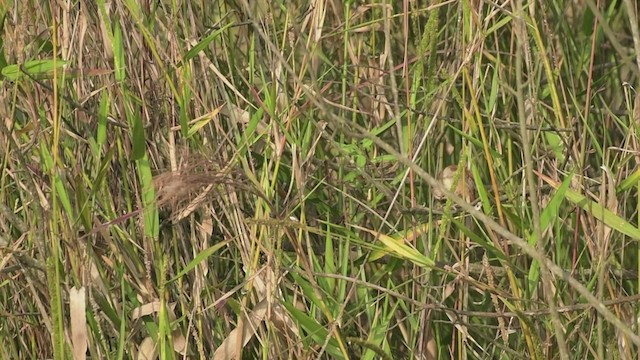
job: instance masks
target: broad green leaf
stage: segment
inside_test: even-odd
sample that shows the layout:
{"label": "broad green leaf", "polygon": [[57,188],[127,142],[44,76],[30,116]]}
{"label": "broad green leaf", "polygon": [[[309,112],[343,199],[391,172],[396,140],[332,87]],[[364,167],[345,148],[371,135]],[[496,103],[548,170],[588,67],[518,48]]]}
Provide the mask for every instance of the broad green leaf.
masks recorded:
{"label": "broad green leaf", "polygon": [[493,201],[490,200],[490,195],[488,189],[484,185],[483,181],[483,177],[474,162],[470,168],[471,172],[474,182],[478,197],[486,214],[491,214],[493,211],[492,207]]}
{"label": "broad green leaf", "polygon": [[[478,139],[462,131],[451,124],[447,122],[444,123],[449,127],[449,129],[453,131],[467,140],[477,147],[480,148],[484,148],[484,145],[481,140]],[[494,158],[494,162],[498,159],[502,159],[503,155],[498,152],[494,149],[493,148],[489,148],[489,150],[493,158]]]}
{"label": "broad green leaf", "polygon": [[564,162],[565,157],[564,154],[564,143],[562,140],[561,136],[556,133],[552,132],[545,132],[545,137],[550,148],[553,152],[558,162]]}
{"label": "broad green leaf", "polygon": [[487,102],[487,109],[495,109],[498,97],[498,92],[500,87],[499,84],[499,80],[500,76],[499,71],[500,66],[494,66],[493,69],[494,70],[492,75],[491,90]]}
{"label": "broad green leaf", "polygon": [[640,180],[640,168],[639,168],[632,174],[631,175],[620,182],[616,189],[616,193],[622,192],[627,190],[631,188],[637,184]]}
{"label": "broad green leaf", "polygon": [[208,35],[187,52],[184,57],[183,62],[186,62],[192,59],[196,56],[202,51],[220,34],[233,25],[233,23],[230,23],[220,28]]}
{"label": "broad green leaf", "polygon": [[[57,171],[53,177],[52,181],[53,185],[56,189],[57,196],[65,211],[69,219],[74,219],[73,210],[70,199],[67,192],[65,185]],[[44,171],[49,172],[55,167],[54,160],[46,145],[46,142],[42,142],[40,147],[41,151],[41,157],[43,161],[44,167]]]}
{"label": "broad green leaf", "polygon": [[[594,201],[590,200],[581,194],[571,189],[567,189],[565,196],[566,199],[579,206],[588,213],[609,227],[630,237],[636,240],[640,240],[640,229],[639,229],[599,203]],[[560,183],[538,172],[535,173],[543,179],[543,180],[556,189],[560,188]]]}
{"label": "broad green leaf", "polygon": [[[4,29],[5,21],[8,10],[13,8],[13,4],[5,2],[3,2],[3,6],[0,6],[0,33],[5,34]],[[7,64],[5,56],[5,51],[0,51],[0,68],[4,68]],[[5,35],[0,38],[0,49],[5,49]]]}
{"label": "broad green leaf", "polygon": [[54,71],[57,67],[57,72],[61,72],[68,62],[61,60],[56,60],[55,65],[53,59],[44,59],[42,60],[36,60],[28,61],[23,64],[16,64],[5,66],[1,71],[2,76],[9,81],[16,81],[26,76],[25,72],[37,79],[52,79]]}
{"label": "broad green leaf", "polygon": [[132,155],[131,153],[132,160],[136,161],[142,159],[145,154],[146,147],[146,143],[144,127],[141,117],[134,111],[129,108],[129,106],[126,106],[126,112],[129,124],[131,128],[132,146]]}
{"label": "broad green leaf", "polygon": [[[547,206],[542,212],[540,218],[540,227],[542,232],[546,231],[548,227],[553,225],[558,213],[559,207],[562,201],[566,197],[566,193],[569,187],[573,174],[570,174],[557,189],[557,190],[551,200]],[[531,233],[528,238],[529,245],[534,246],[536,245],[538,240],[535,236],[535,234]]]}
{"label": "broad green leaf", "polygon": [[155,202],[155,189],[152,182],[152,178],[153,178],[150,165],[147,156],[143,152],[143,157],[136,162],[138,174],[142,190],[143,213],[144,223],[144,235],[150,238],[157,239],[159,232],[159,214]]}
{"label": "broad green leaf", "polygon": [[[239,150],[241,154],[245,154],[247,150],[249,145],[253,144],[265,131],[265,129],[260,130],[260,123],[262,120],[264,113],[264,108],[258,108],[249,119],[242,138],[240,142],[241,146]],[[260,132],[257,138],[254,136],[257,130]]]}
{"label": "broad green leaf", "polygon": [[[334,244],[333,237],[331,233],[331,227],[328,227],[326,231],[325,240],[325,260],[324,269],[325,273],[332,274],[338,273],[338,269],[335,261],[336,257],[334,251]],[[335,288],[336,280],[332,278],[322,278],[317,280],[320,284],[324,284],[331,293],[335,294]]]}
{"label": "broad green leaf", "polygon": [[503,27],[507,24],[512,20],[512,16],[506,16],[500,20],[496,22],[488,29],[486,31],[483,36],[487,37],[491,34],[497,31]]}
{"label": "broad green leaf", "polygon": [[543,232],[550,226],[553,226],[558,215],[559,208],[562,202],[569,187],[573,174],[572,172],[562,183],[556,191],[546,207],[543,210],[540,217],[540,226]]}
{"label": "broad green leaf", "polygon": [[138,1],[130,0],[126,0],[125,3],[132,16],[138,20],[142,18],[144,15],[141,7],[139,2]]}
{"label": "broad green leaf", "polygon": [[[384,305],[384,309],[380,312],[380,316],[372,316],[373,320],[369,334],[368,343],[377,347],[381,347],[387,337],[392,320],[397,312],[399,306],[397,301],[393,305],[389,305],[387,300]],[[381,355],[371,349],[366,349],[362,357],[362,360],[371,360],[380,358]]]}
{"label": "broad green leaf", "polygon": [[101,160],[100,168],[95,178],[91,182],[90,186],[91,190],[89,197],[91,198],[95,196],[99,191],[103,185],[104,180],[111,169],[111,162],[116,150],[116,146],[111,146]]}
{"label": "broad green leaf", "polygon": [[530,291],[534,291],[538,283],[540,276],[540,264],[539,262],[534,260],[530,265],[528,274],[527,279],[529,285],[529,289]]}
{"label": "broad green leaf", "polygon": [[[504,253],[502,249],[497,248],[492,242],[488,241],[482,236],[480,236],[474,231],[465,226],[465,224],[454,218],[451,218],[451,222],[463,232],[465,236],[469,237],[472,242],[479,245],[490,254],[496,258],[501,260],[503,263],[507,264],[509,263],[509,259]],[[513,267],[512,263],[509,265]]]}
{"label": "broad green leaf", "polygon": [[[179,85],[181,89],[181,93],[182,97],[181,104],[187,104],[191,103],[192,95],[191,87],[188,82],[192,79],[191,67],[188,65],[182,67],[182,74],[179,79]],[[188,110],[186,106],[179,106],[179,121],[181,129],[181,134],[184,136],[189,137],[194,134],[197,130],[190,134],[187,121],[188,117]]]}
{"label": "broad green leaf", "polygon": [[184,276],[192,270],[198,265],[230,242],[230,240],[226,240],[216,244],[202,251],[191,261],[173,278],[167,281],[167,285],[173,282]]}
{"label": "broad green leaf", "polygon": [[345,359],[341,352],[337,341],[332,337],[327,343],[327,338],[330,336],[326,328],[311,317],[287,302],[282,303],[292,317],[299,325],[318,346],[323,346],[326,342],[326,351],[333,359]]}
{"label": "broad green leaf", "polygon": [[110,105],[110,100],[106,92],[102,92],[99,108],[98,120],[98,124],[96,136],[96,140],[97,144],[101,146],[105,144],[107,136],[107,120],[108,112]]}
{"label": "broad green leaf", "polygon": [[395,239],[392,237],[378,232],[354,225],[352,225],[353,227],[369,233],[375,236],[381,241],[390,253],[397,257],[410,261],[419,266],[426,268],[432,268],[435,264],[433,260],[419,252],[419,251],[405,243],[403,239]]}
{"label": "broad green leaf", "polygon": [[304,295],[307,300],[311,302],[315,306],[322,309],[323,305],[321,299],[318,298],[311,284],[300,276],[300,275],[292,271],[291,275],[294,279],[296,284],[301,288]]}
{"label": "broad green leaf", "polygon": [[125,53],[124,49],[122,31],[119,22],[115,22],[113,32],[113,42],[114,62],[115,78],[118,83],[122,82],[126,77]]}
{"label": "broad green leaf", "polygon": [[207,125],[212,119],[216,117],[224,105],[215,109],[209,113],[194,120],[195,123],[188,131],[187,137],[190,137],[198,131],[203,127]]}
{"label": "broad green leaf", "polygon": [[[379,136],[396,124],[396,121],[397,120],[393,119],[371,130],[371,134],[376,135],[374,136]],[[365,139],[361,141],[363,150],[364,149],[369,149],[373,146],[373,142],[369,139]]]}
{"label": "broad green leaf", "polygon": [[[543,233],[549,226],[553,226],[558,215],[558,211],[561,204],[564,199],[569,187],[573,174],[570,174],[557,189],[555,193],[541,214],[540,219],[540,228]],[[538,261],[533,260],[528,273],[529,289],[534,289],[539,280],[540,274],[540,265]],[[529,245],[535,246],[539,240],[536,237],[534,233],[531,233],[528,240]]]}

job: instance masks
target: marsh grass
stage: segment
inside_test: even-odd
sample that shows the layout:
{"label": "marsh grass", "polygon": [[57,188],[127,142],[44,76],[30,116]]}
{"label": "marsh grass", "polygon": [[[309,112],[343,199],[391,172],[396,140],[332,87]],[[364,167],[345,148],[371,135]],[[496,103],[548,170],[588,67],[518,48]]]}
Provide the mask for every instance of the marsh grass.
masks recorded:
{"label": "marsh grass", "polygon": [[431,1],[360,2],[356,1],[97,1],[69,2],[14,1],[0,4],[1,75],[0,138],[0,359],[150,359],[155,358],[244,359],[458,359],[637,358],[640,338],[637,321],[640,265],[638,191],[640,41],[637,6],[631,1]]}

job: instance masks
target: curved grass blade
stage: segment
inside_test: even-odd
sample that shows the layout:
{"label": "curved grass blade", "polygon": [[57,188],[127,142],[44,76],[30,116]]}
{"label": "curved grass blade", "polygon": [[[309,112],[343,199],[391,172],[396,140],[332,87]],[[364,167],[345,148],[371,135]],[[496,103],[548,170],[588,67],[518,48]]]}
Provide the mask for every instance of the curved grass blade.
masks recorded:
{"label": "curved grass blade", "polygon": [[44,59],[42,60],[36,60],[28,61],[22,64],[16,64],[5,66],[1,71],[2,76],[7,80],[14,81],[21,79],[28,75],[36,79],[53,79],[54,69],[61,73],[68,62],[56,59],[56,62],[52,59]]}
{"label": "curved grass blade", "polygon": [[221,248],[227,245],[231,241],[227,240],[216,244],[202,251],[191,261],[173,278],[167,281],[167,285],[177,280],[185,275],[192,270],[199,264],[204,261],[210,256],[216,252]]}
{"label": "curved grass blade", "polygon": [[326,352],[335,359],[343,359],[345,358],[340,350],[339,344],[334,337],[330,338],[327,343],[327,339],[330,335],[326,327],[319,323],[313,318],[298,309],[293,305],[288,302],[283,302],[282,304],[287,310],[293,319],[297,321],[299,325],[309,336],[316,344],[326,344]]}
{"label": "curved grass blade", "polygon": [[[630,237],[636,240],[640,240],[640,229],[633,225],[604,206],[597,202],[591,200],[577,192],[568,188],[565,194],[565,198],[577,205],[597,219],[609,227]],[[547,183],[556,189],[560,188],[560,183],[536,171],[534,172],[543,179]]]}
{"label": "curved grass blade", "polygon": [[627,190],[634,186],[640,182],[640,169],[638,169],[632,174],[626,178],[622,181],[620,183],[616,188],[616,193],[619,193]]}
{"label": "curved grass blade", "polygon": [[365,231],[373,235],[380,240],[390,253],[397,257],[408,260],[421,267],[428,268],[432,268],[435,264],[433,260],[419,252],[419,251],[405,243],[402,239],[395,239],[394,237],[361,227],[354,225],[350,225],[356,228]]}
{"label": "curved grass blade", "polygon": [[[573,172],[561,183],[554,195],[540,215],[540,227],[543,233],[551,226],[554,224],[557,217],[560,206],[569,188],[570,183],[573,176]],[[533,290],[538,283],[540,275],[540,263],[534,259],[529,270],[528,276],[529,288]],[[536,238],[534,233],[531,233],[528,241],[530,245],[535,246],[539,240]]]}

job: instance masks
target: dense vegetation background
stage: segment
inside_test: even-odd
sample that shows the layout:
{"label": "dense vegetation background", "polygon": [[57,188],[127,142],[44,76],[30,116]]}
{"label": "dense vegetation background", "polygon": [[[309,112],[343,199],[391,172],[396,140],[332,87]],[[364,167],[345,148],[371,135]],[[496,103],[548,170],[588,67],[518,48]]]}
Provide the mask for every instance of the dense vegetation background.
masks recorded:
{"label": "dense vegetation background", "polygon": [[232,359],[586,359],[638,359],[640,266],[639,221],[640,40],[637,2],[630,0],[487,1],[479,0],[437,1],[293,1],[8,0],[0,3],[0,171],[0,358],[5,359]]}

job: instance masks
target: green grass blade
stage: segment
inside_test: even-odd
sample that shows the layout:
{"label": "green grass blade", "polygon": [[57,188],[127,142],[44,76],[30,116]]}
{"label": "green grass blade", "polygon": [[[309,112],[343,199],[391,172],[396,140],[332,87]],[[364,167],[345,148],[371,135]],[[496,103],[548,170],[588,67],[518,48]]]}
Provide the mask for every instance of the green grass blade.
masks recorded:
{"label": "green grass blade", "polygon": [[195,45],[184,55],[183,62],[187,62],[195,57],[202,51],[208,47],[212,41],[218,37],[234,24],[230,23],[212,32],[199,42]]}
{"label": "green grass blade", "polygon": [[216,244],[202,251],[191,261],[173,278],[167,281],[167,284],[174,282],[184,276],[196,267],[197,265],[206,260],[212,255],[222,248],[230,243],[230,239]]}
{"label": "green grass blade", "polygon": [[352,225],[353,227],[369,233],[373,235],[382,242],[388,251],[395,256],[412,262],[421,267],[430,269],[435,265],[434,261],[428,257],[420,253],[419,251],[405,243],[403,239],[396,239],[387,235],[355,225]]}
{"label": "green grass blade", "polygon": [[640,182],[640,168],[638,169],[637,169],[629,176],[622,181],[620,183],[616,188],[616,193],[624,192],[625,191],[630,189],[636,185]]}
{"label": "green grass blade", "polygon": [[[640,229],[628,222],[624,219],[605,207],[600,203],[590,200],[583,195],[571,189],[567,189],[565,196],[566,199],[579,206],[588,213],[609,227],[635,240],[640,240]],[[556,189],[560,188],[560,184],[556,181],[544,175],[537,173],[543,180]]]}
{"label": "green grass blade", "polygon": [[11,81],[15,81],[30,77],[38,79],[53,79],[54,69],[61,73],[67,64],[65,61],[57,59],[55,61],[52,59],[43,59],[41,60],[34,60],[28,61],[23,64],[16,64],[5,66],[0,72],[4,79]]}
{"label": "green grass blade", "polygon": [[[293,318],[315,343],[317,346],[322,346],[330,335],[326,328],[314,319],[287,302],[282,303]],[[338,342],[332,338],[327,342],[326,352],[335,359],[345,359],[339,347]]]}

